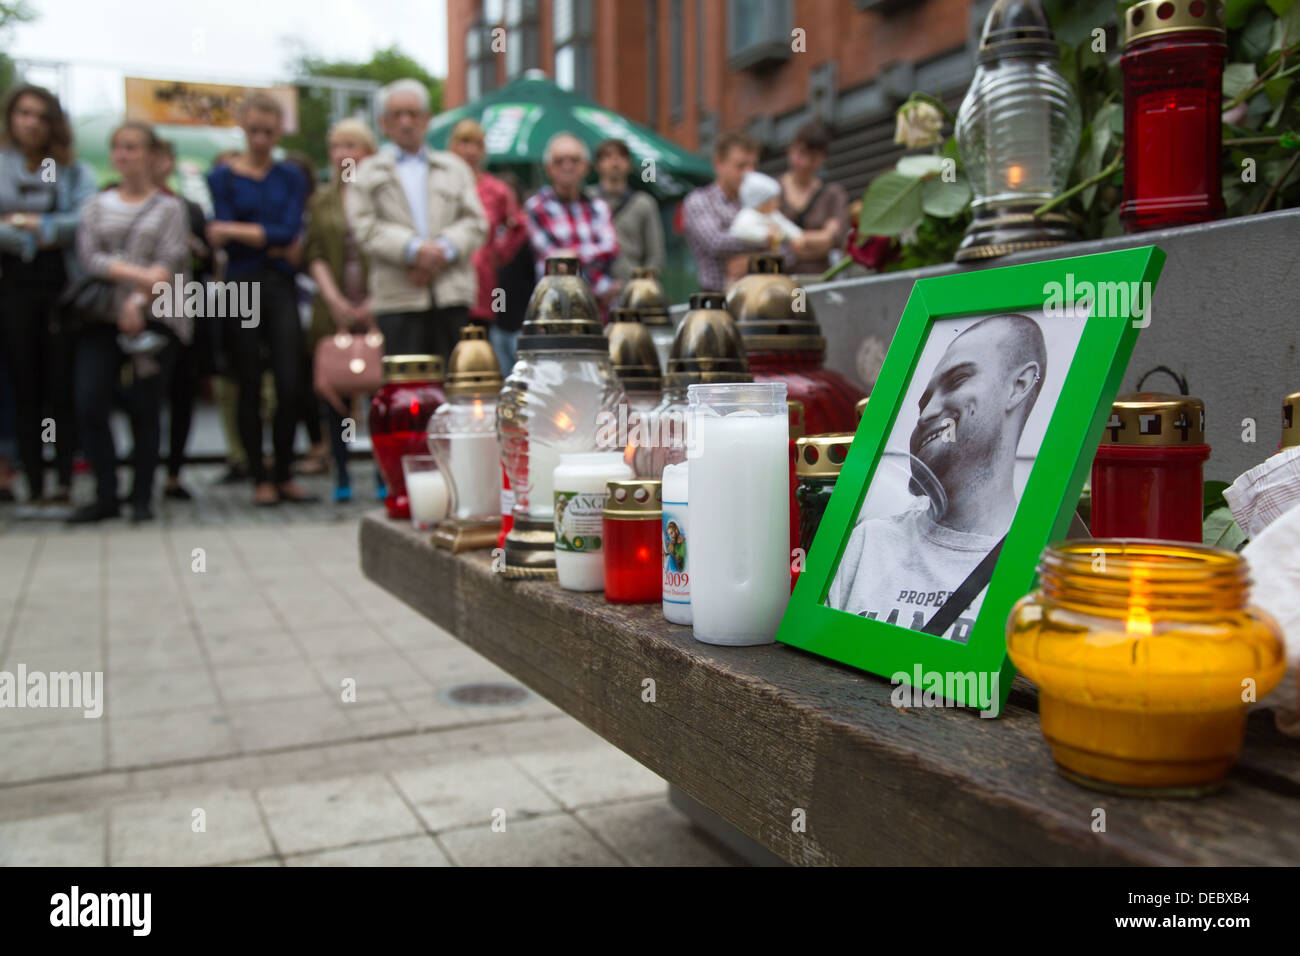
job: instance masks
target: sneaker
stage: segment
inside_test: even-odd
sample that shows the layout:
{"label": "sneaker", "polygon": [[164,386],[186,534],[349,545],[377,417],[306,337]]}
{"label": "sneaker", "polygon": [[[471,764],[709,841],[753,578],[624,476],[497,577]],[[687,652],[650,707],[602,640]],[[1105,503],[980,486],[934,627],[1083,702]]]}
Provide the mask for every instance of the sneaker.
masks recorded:
{"label": "sneaker", "polygon": [[121,514],[117,504],[107,505],[96,503],[78,508],[69,515],[66,520],[68,524],[77,524],[94,523],[109,518],[116,518]]}
{"label": "sneaker", "polygon": [[350,486],[342,485],[334,488],[334,501],[341,504],[351,502],[352,498],[352,491]]}

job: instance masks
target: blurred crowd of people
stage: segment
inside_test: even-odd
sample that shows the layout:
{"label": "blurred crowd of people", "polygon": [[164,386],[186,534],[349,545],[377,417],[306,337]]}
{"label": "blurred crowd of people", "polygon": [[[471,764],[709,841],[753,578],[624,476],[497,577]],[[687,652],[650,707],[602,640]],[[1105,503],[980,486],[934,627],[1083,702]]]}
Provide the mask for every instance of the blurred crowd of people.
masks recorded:
{"label": "blurred crowd of people", "polygon": [[[445,151],[428,148],[430,100],[424,84],[406,78],[378,92],[383,149],[366,122],[345,118],[328,131],[328,176],[320,176],[307,156],[289,152],[276,159],[285,119],[278,101],[261,93],[247,96],[238,113],[246,148],[217,156],[207,177],[213,214],[168,190],[176,160],[174,148],[145,123],[125,122],[112,133],[110,158],[117,180],[102,189],[89,165],[76,159],[69,122],[55,95],[38,86],[20,85],[6,98],[0,160],[0,500],[14,501],[21,472],[29,512],[89,523],[128,512],[136,522],[152,518],[164,405],[170,425],[164,496],[190,499],[181,477],[196,399],[206,381],[220,412],[227,457],[226,483],[250,481],[259,507],[317,500],[295,476],[333,470],[335,500],[351,499],[348,443],[365,396],[336,394],[313,378],[313,355],[326,338],[382,332],[384,353],[448,356],[467,322],[484,325],[504,371],[511,367],[526,305],[548,256],[576,254],[603,310],[614,304],[634,269],[665,267],[665,242],[659,205],[650,193],[632,186],[633,156],[622,140],[605,140],[594,151],[595,184],[585,185],[594,163],[586,142],[567,132],[552,137],[542,156],[546,185],[527,198],[517,177],[487,173],[485,132],[472,118],[454,124]],[[845,190],[818,177],[829,146],[829,132],[815,120],[799,130],[788,150],[789,170],[778,180],[755,171],[759,145],[739,132],[722,136],[714,150],[715,181],[687,195],[677,224],[694,256],[701,288],[723,290],[757,250],[779,254],[791,273],[824,271],[848,228]],[[109,421],[114,408],[125,410],[132,431],[131,487],[119,495],[117,448]],[[73,508],[72,479],[78,455],[95,475],[94,500]],[[298,426],[305,427],[311,449],[295,461]],[[264,455],[265,425],[270,424],[271,452]],[[187,304],[198,282],[197,309]]]}

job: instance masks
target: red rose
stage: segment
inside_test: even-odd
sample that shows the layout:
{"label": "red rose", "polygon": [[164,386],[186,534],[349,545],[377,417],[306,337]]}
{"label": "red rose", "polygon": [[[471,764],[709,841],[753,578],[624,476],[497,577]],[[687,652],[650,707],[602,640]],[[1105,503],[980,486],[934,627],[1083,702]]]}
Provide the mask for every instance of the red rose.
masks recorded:
{"label": "red rose", "polygon": [[869,236],[860,245],[856,224],[851,228],[846,241],[846,251],[852,260],[868,268],[879,271],[888,263],[899,257],[899,251],[895,238],[887,236]]}

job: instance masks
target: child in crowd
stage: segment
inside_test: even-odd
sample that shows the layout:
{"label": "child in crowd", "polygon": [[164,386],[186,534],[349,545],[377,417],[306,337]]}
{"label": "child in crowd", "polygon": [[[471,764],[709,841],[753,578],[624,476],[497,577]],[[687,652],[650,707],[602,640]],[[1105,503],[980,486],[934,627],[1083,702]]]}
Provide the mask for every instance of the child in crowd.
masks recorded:
{"label": "child in crowd", "polygon": [[754,171],[746,173],[739,189],[739,198],[743,208],[737,213],[730,226],[729,231],[731,235],[754,245],[756,249],[777,249],[783,241],[789,241],[802,236],[803,231],[779,211],[781,187],[777,180],[765,174]]}

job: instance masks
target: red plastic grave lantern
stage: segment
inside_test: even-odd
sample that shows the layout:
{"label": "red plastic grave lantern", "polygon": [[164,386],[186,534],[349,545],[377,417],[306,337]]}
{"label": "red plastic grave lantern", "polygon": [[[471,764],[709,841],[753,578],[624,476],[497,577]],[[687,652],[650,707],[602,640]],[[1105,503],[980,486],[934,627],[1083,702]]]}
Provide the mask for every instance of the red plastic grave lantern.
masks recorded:
{"label": "red plastic grave lantern", "polygon": [[369,410],[369,428],[374,456],[387,484],[385,503],[388,516],[393,519],[410,519],[410,513],[401,461],[403,455],[428,453],[426,425],[435,410],[447,400],[441,387],[444,379],[444,363],[439,355],[396,355],[383,357],[385,383],[372,399]]}
{"label": "red plastic grave lantern", "polygon": [[1138,393],[1120,396],[1115,402],[1093,464],[1091,498],[1091,531],[1094,538],[1144,538],[1202,542],[1203,465],[1211,453],[1204,439],[1204,406],[1199,398],[1155,393]]}
{"label": "red plastic grave lantern", "polygon": [[840,374],[824,367],[826,343],[804,290],[783,270],[781,257],[763,254],[749,258],[749,273],[737,281],[726,294],[726,307],[736,321],[755,382],[786,382],[788,401],[803,403],[805,433],[819,433],[854,430],[856,423],[855,405],[865,393]]}
{"label": "red plastic grave lantern", "polygon": [[1129,233],[1215,219],[1224,213],[1220,174],[1221,128],[1221,93],[1226,44],[1217,1],[1211,0],[1143,0],[1125,12],[1126,36],[1121,63],[1124,82],[1125,183],[1120,215]]}

